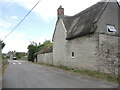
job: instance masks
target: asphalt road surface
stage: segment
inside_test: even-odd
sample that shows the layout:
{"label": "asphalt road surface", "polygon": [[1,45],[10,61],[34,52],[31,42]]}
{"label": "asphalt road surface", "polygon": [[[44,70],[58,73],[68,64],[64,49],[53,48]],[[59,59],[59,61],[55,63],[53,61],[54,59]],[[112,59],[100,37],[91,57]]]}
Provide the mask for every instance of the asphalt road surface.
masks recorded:
{"label": "asphalt road surface", "polygon": [[41,65],[35,64],[28,62],[23,61],[17,62],[18,61],[13,61],[12,63],[11,61],[8,67],[5,72],[3,79],[3,88],[117,88],[117,86],[116,84],[112,84],[105,81],[92,78],[78,74],[71,72],[62,70],[57,68]]}

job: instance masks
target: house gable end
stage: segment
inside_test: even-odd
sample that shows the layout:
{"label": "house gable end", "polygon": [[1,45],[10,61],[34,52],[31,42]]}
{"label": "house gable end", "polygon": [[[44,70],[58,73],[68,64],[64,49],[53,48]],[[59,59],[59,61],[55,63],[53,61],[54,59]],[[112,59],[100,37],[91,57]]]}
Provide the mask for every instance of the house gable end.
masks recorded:
{"label": "house gable end", "polygon": [[62,19],[58,19],[56,23],[55,28],[52,39],[52,42],[54,40],[56,31],[57,30],[57,26],[59,25],[60,22],[62,24],[63,30],[66,34],[67,32],[67,31],[63,22]]}
{"label": "house gable end", "polygon": [[96,32],[109,34],[109,32],[107,32],[107,27],[108,25],[112,26],[117,30],[115,35],[119,34],[118,33],[118,19],[119,15],[118,17],[119,14],[118,13],[120,8],[118,2],[109,2],[106,7],[104,11],[100,17],[97,22],[97,27],[98,27],[96,31]]}
{"label": "house gable end", "polygon": [[57,19],[56,23],[53,35],[52,40],[53,41],[56,30],[57,25],[58,21]]}

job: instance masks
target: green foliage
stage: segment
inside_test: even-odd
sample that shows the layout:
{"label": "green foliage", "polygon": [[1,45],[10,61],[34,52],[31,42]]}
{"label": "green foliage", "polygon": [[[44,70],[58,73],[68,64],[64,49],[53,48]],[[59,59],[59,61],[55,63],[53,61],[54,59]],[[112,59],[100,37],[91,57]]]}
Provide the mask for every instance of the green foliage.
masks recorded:
{"label": "green foliage", "polygon": [[7,59],[3,59],[2,62],[2,67],[3,67],[8,64],[8,63]]}
{"label": "green foliage", "polygon": [[27,54],[23,52],[16,52],[16,58],[19,59],[23,59],[26,55],[27,57]]}
{"label": "green foliage", "polygon": [[44,47],[51,46],[52,46],[52,44],[50,40],[46,40],[45,42],[44,40],[44,43],[40,45],[39,44],[37,50],[38,48],[38,51],[44,48]]}
{"label": "green foliage", "polygon": [[28,61],[30,61],[34,62],[35,55],[36,51],[36,47],[35,46],[31,44],[31,45],[28,46],[28,54],[29,52],[28,57]]}
{"label": "green foliage", "polygon": [[6,43],[2,43],[2,50],[4,48],[5,44]]}
{"label": "green foliage", "polygon": [[0,44],[2,49],[4,48],[5,44],[4,42],[0,40]]}
{"label": "green foliage", "polygon": [[6,57],[6,54],[3,53],[2,56],[2,71],[3,73],[5,69],[8,64],[8,61]]}
{"label": "green foliage", "polygon": [[7,59],[11,58],[9,57],[11,56],[6,56]]}
{"label": "green foliage", "polygon": [[2,53],[2,59],[6,60],[4,59],[6,59],[6,54]]}
{"label": "green foliage", "polygon": [[34,62],[35,56],[36,58],[36,53],[45,47],[50,46],[52,46],[52,42],[49,40],[47,40],[42,44],[39,43],[39,45],[36,44],[38,43],[32,42],[31,43],[28,47],[28,61],[30,61]]}
{"label": "green foliage", "polygon": [[45,46],[51,46],[52,45],[51,41],[47,40],[42,44]]}

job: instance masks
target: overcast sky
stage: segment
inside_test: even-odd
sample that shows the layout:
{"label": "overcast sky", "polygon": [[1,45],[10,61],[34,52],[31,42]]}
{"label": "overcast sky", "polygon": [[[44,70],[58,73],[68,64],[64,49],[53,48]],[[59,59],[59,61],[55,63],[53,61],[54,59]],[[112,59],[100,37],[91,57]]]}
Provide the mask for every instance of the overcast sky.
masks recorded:
{"label": "overcast sky", "polygon": [[[55,25],[57,18],[57,9],[61,4],[64,9],[65,11],[64,10],[65,15],[71,16],[78,13],[83,10],[98,2],[99,0],[41,0],[40,2],[28,16],[15,30],[15,31],[11,33],[8,37],[4,39],[4,41],[6,44],[5,48],[3,49],[3,53],[8,53],[6,52],[15,50],[21,52],[27,52],[27,47],[30,43],[30,41],[34,41],[38,43],[40,42],[41,43],[46,40],[51,40],[54,31]],[[21,20],[30,10],[38,1],[39,0],[1,0],[0,3],[0,39],[2,39],[18,24]]]}

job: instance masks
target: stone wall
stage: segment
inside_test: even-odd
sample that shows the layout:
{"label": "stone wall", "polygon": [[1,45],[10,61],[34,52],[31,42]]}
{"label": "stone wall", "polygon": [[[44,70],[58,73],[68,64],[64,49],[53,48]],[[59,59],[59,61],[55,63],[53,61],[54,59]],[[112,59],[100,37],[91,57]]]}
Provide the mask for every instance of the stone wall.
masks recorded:
{"label": "stone wall", "polygon": [[[97,49],[98,41],[95,35],[93,34],[89,35],[87,35],[82,37],[73,39],[68,41],[67,44],[66,49],[67,47],[66,54],[67,52],[66,58],[67,58],[65,62],[66,64],[66,66],[79,69],[90,70],[98,70],[97,59]],[[74,57],[72,57],[72,52],[74,52]]]}
{"label": "stone wall", "polygon": [[118,37],[116,36],[112,36],[104,34],[100,34],[99,37],[99,60],[101,63],[100,62],[101,66],[101,71],[103,72],[117,74],[118,72]]}
{"label": "stone wall", "polygon": [[53,65],[53,53],[45,53],[43,54],[38,54],[37,57],[38,62],[48,64]]}
{"label": "stone wall", "polygon": [[99,42],[98,49],[98,59],[97,63],[98,61],[100,71],[108,73],[117,73],[118,69],[118,43],[119,43],[118,41],[118,37],[113,35],[110,35],[107,30],[107,25],[111,25],[115,27],[116,31],[116,34],[119,34],[118,27],[118,16],[119,18],[118,14],[119,16],[118,12],[119,8],[118,4],[114,2],[114,3],[112,2],[108,4],[105,10],[102,14],[100,18],[96,24],[97,26],[96,34],[97,32],[99,37],[98,42]]}
{"label": "stone wall", "polygon": [[[57,60],[53,62],[53,58],[57,56],[53,56],[56,55],[52,53],[38,54],[37,57],[38,62],[52,65],[56,65],[56,63],[57,62],[59,62],[64,61],[61,63],[57,64],[57,66],[61,65],[66,66],[72,68],[74,68],[86,70],[95,70],[103,72],[108,73],[118,74],[118,65],[119,67],[118,58],[118,38],[117,36],[113,36],[105,34],[93,34],[85,36],[84,36],[80,38],[76,38],[68,41],[69,42],[66,42],[65,50],[67,50],[64,53],[65,58],[64,60],[58,59],[60,60],[56,59]],[[71,52],[74,52],[74,57],[70,56],[72,55]],[[61,52],[57,51],[60,53],[63,53]],[[59,53],[58,55],[57,57],[59,57]],[[58,49],[60,49],[59,47]]]}

